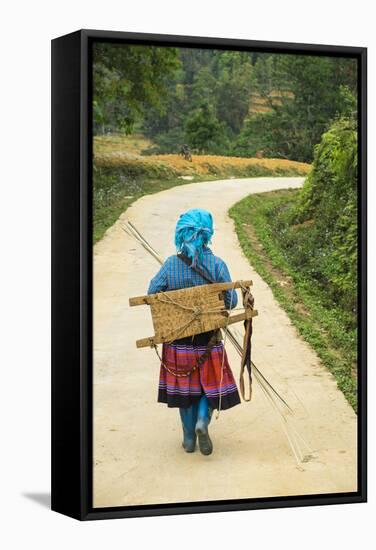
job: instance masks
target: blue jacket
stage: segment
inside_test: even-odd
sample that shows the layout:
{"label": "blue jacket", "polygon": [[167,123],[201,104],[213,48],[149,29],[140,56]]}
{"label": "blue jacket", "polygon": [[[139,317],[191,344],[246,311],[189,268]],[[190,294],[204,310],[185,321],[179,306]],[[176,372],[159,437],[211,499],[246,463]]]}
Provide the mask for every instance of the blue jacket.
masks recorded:
{"label": "blue jacket", "polygon": [[[161,268],[151,281],[148,290],[148,294],[152,294],[164,291],[174,290],[201,285],[209,283],[199,274],[175,255],[169,257],[164,263]],[[203,249],[203,259],[199,266],[201,270],[216,282],[231,282],[230,274],[226,264],[222,259],[214,255],[208,246]],[[236,291],[234,290],[227,290],[225,296],[225,305],[227,309],[236,307],[238,301]]]}

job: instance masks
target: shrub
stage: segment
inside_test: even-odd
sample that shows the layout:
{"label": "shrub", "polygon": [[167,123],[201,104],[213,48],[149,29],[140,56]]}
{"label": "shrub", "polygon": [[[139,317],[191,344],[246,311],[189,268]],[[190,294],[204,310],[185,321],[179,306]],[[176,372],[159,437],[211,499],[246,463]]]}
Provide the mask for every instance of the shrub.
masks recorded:
{"label": "shrub", "polygon": [[342,118],[335,121],[329,130],[323,134],[320,144],[316,146],[312,170],[308,176],[294,211],[295,223],[301,224],[312,220],[309,230],[312,249],[306,251],[306,261],[319,267],[316,276],[319,283],[328,285],[334,299],[356,311],[357,295],[357,128],[355,119]]}

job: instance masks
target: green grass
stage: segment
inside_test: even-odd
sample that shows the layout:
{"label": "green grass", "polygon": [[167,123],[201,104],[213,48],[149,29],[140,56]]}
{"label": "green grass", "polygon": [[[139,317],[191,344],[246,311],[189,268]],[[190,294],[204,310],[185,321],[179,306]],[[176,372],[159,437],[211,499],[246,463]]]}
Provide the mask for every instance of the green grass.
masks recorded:
{"label": "green grass", "polygon": [[94,168],[94,199],[93,244],[99,241],[104,235],[107,229],[112,226],[123,212],[135,201],[139,198],[147,194],[153,194],[176,186],[203,180],[208,181],[216,178],[212,176],[201,177],[196,175],[193,179],[188,181],[175,176],[169,175],[163,178],[159,175],[130,173],[121,169],[105,168]]}
{"label": "green grass", "polygon": [[[272,289],[274,295],[302,336],[314,349],[323,363],[335,377],[339,388],[353,408],[357,411],[357,347],[356,316],[337,304],[332,294],[325,285],[319,283],[303,261],[304,254],[298,255],[294,246],[294,239],[299,240],[299,246],[304,248],[304,240],[306,235],[307,248],[312,245],[309,239],[309,224],[300,227],[291,225],[289,213],[294,206],[301,190],[285,190],[251,195],[239,202],[230,209],[230,215],[234,220],[239,240],[245,254],[254,268]],[[309,255],[309,249],[304,251],[306,256]]]}

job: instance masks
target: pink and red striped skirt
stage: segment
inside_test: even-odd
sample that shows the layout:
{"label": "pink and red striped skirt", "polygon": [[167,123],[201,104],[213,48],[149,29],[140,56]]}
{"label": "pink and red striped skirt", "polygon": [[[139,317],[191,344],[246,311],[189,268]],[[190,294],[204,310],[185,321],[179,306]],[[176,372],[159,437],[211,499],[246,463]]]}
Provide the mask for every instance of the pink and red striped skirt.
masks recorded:
{"label": "pink and red striped skirt", "polygon": [[[208,356],[203,363],[187,376],[176,376],[161,365],[158,392],[158,401],[166,404],[170,407],[188,407],[199,400],[203,392],[207,396],[210,406],[214,409],[218,409],[220,396],[221,394],[221,410],[228,409],[240,403],[240,398],[234,377],[227,359],[227,355],[222,342],[218,342],[211,350]],[[197,360],[206,352],[206,346],[174,342],[169,344],[163,344],[162,355],[162,362],[172,373],[183,374],[191,371],[197,363]],[[223,372],[221,381],[222,362],[223,360]]]}

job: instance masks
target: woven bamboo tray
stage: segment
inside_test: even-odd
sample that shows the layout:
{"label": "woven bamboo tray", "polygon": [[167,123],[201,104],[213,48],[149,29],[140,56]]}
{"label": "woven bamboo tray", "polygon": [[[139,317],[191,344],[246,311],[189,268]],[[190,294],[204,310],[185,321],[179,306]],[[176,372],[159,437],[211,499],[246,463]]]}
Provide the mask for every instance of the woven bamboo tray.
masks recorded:
{"label": "woven bamboo tray", "polygon": [[130,306],[150,305],[155,335],[135,341],[138,348],[152,346],[159,343],[168,342],[180,338],[186,337],[224,327],[231,324],[248,319],[257,315],[257,311],[252,308],[248,307],[241,313],[232,315],[226,310],[224,300],[224,291],[239,288],[248,288],[252,285],[252,281],[238,281],[229,283],[219,283],[197,286],[189,288],[130,298],[129,302]]}

